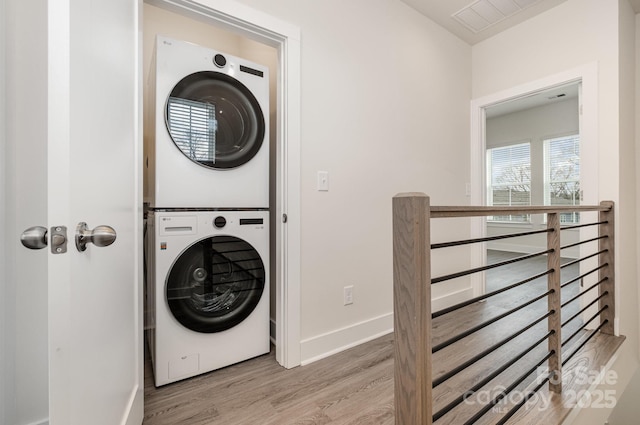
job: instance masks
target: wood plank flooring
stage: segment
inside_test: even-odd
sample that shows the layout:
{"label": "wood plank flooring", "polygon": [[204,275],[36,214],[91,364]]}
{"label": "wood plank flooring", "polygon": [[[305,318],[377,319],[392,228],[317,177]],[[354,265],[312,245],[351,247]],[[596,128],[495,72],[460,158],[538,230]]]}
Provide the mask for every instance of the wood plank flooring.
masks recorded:
{"label": "wood plank flooring", "polygon": [[[393,393],[393,335],[391,334],[306,366],[287,370],[277,364],[273,353],[197,377],[158,388],[154,388],[150,365],[147,361],[145,375],[145,425],[290,425],[315,424],[319,425],[394,424]],[[546,298],[434,354],[433,369],[435,378],[513,333],[530,321],[546,313]],[[546,281],[542,279],[434,320],[432,342],[436,344],[483,321],[498,315],[546,291]],[[485,376],[546,333],[546,320],[434,389],[434,409],[438,411]],[[546,353],[546,342],[542,344],[483,388],[477,395],[483,395],[500,385],[505,386],[543,358]],[[487,273],[488,290],[506,285],[539,272],[546,264],[546,258],[533,260],[498,274]],[[464,424],[482,406],[470,399],[439,419],[435,424]],[[479,419],[478,424],[493,424],[507,411],[503,403]],[[490,252],[489,262],[496,262],[514,255],[509,253]],[[564,269],[562,282],[577,274],[577,267]],[[518,386],[521,391],[530,386],[535,377],[535,372]],[[568,291],[578,291],[578,285],[571,285]],[[578,306],[568,305],[568,310],[577,311]],[[590,350],[595,341],[584,347]],[[582,325],[577,320],[573,327]]]}
{"label": "wood plank flooring", "polygon": [[393,343],[392,334],[307,366],[286,370],[276,363],[273,353],[204,375],[155,389],[152,382],[151,369],[147,366],[144,425],[175,424],[193,425],[216,424],[234,425],[247,424],[282,425],[307,424],[393,424]]}

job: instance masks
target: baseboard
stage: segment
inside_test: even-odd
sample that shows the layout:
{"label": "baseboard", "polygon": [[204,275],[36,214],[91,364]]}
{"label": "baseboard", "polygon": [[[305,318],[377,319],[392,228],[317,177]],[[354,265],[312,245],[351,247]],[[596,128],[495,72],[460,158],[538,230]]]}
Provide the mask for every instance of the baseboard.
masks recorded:
{"label": "baseboard", "polygon": [[123,425],[138,425],[142,423],[144,415],[144,404],[143,400],[144,394],[144,389],[142,386],[138,386],[138,387],[131,395],[129,405],[126,413],[123,419]]}
{"label": "baseboard", "polygon": [[469,287],[446,295],[441,297],[436,298],[432,298],[432,312],[436,312],[443,309],[457,304],[468,300],[473,298],[473,288]]}
{"label": "baseboard", "polygon": [[[301,365],[306,365],[354,347],[393,332],[393,313],[388,313],[383,315],[348,326],[343,328],[310,338],[301,341]],[[432,311],[437,311],[467,300],[473,297],[473,288],[467,288],[432,300]]]}
{"label": "baseboard", "polygon": [[49,420],[48,418],[39,421],[28,424],[29,425],[49,425]]}
{"label": "baseboard", "polygon": [[393,332],[393,314],[389,313],[348,326],[343,328],[307,339],[301,341],[301,365],[306,365],[338,353]]}
{"label": "baseboard", "polygon": [[[130,410],[128,415],[126,415],[126,425],[138,425],[142,423],[143,417],[142,401],[138,401],[138,399],[143,397],[143,391],[141,387],[135,394],[130,404]],[[49,425],[49,418],[28,424],[26,425]]]}
{"label": "baseboard", "polygon": [[270,319],[270,338],[271,342],[275,347],[276,343],[276,324],[275,319]]}

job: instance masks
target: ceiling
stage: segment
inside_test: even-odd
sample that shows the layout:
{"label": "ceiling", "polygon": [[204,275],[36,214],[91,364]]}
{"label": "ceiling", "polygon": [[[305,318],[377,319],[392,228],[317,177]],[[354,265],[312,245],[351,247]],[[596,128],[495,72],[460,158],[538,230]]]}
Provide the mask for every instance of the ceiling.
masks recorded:
{"label": "ceiling", "polygon": [[[568,0],[400,0],[440,25],[471,45],[475,44],[529,19],[554,7]],[[636,13],[640,13],[640,0],[629,0]]]}
{"label": "ceiling", "polygon": [[[421,13],[471,45],[478,43],[548,10],[568,0],[401,0]],[[487,119],[552,103],[578,97],[578,84],[570,84],[566,86],[553,88],[502,103],[486,108]],[[636,13],[640,13],[640,0],[628,0]]]}

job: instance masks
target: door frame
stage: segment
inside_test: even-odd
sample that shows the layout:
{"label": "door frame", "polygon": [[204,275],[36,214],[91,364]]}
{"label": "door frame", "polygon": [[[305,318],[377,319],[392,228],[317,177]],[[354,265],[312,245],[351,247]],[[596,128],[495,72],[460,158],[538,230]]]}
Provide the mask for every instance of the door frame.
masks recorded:
{"label": "door frame", "polygon": [[[581,186],[585,191],[583,202],[590,205],[596,205],[600,202],[598,190],[599,173],[598,168],[598,63],[592,62],[584,65],[472,100],[471,105],[470,169],[471,181],[471,205],[486,205],[486,112],[486,108],[501,103],[526,97],[555,87],[578,82],[582,83],[580,107],[580,139],[581,165],[590,172],[581,174]],[[474,218],[471,222],[471,234],[473,238],[486,236],[486,218]],[[476,275],[471,282],[475,297],[485,293],[485,285],[484,276]],[[486,251],[483,246],[479,246],[471,252],[473,264],[486,264]]]}
{"label": "door frame", "polygon": [[145,0],[146,3],[190,17],[194,17],[237,34],[276,48],[278,52],[278,66],[277,93],[276,204],[273,213],[276,217],[275,246],[276,282],[276,360],[286,368],[298,367],[301,361],[300,340],[300,192],[300,52],[300,28],[233,0]]}
{"label": "door frame", "polygon": [[[0,391],[0,423],[11,423],[12,419],[8,409],[11,392],[8,390],[13,386],[13,381],[9,375],[9,364],[13,362],[13,357],[9,352],[7,325],[9,318],[10,305],[7,295],[8,276],[6,265],[6,242],[0,242],[0,249],[0,303],[0,354]],[[0,170],[6,170],[6,94],[5,88],[6,60],[6,47],[5,30],[0,32],[0,154]],[[6,171],[1,171],[0,176],[0,241],[8,241],[6,231],[7,227],[6,210]],[[0,0],[0,28],[6,28],[6,0]]]}

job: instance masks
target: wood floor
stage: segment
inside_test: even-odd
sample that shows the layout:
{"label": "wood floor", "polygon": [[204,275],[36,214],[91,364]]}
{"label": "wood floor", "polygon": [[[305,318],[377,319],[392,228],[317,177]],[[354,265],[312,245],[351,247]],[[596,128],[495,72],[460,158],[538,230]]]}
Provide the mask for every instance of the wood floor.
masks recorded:
{"label": "wood floor", "polygon": [[[307,366],[286,370],[277,364],[273,353],[197,377],[158,388],[154,388],[150,365],[147,361],[145,377],[145,425],[272,425],[315,424],[319,425],[394,424],[393,395],[393,333]],[[504,338],[546,312],[546,298],[519,312],[498,322],[434,354],[433,368],[434,379]],[[451,314],[434,319],[432,343],[437,344],[475,324],[496,316],[546,291],[546,282],[542,279]],[[504,362],[546,333],[546,321],[536,326],[479,361],[468,370],[461,372],[434,389],[435,411],[439,410]],[[544,357],[547,345],[543,343],[518,363],[507,370],[483,389],[489,392],[499,385],[506,385]],[[487,276],[488,290],[518,281],[518,276],[528,277],[544,269],[547,259],[536,259],[508,273]],[[483,406],[470,399],[439,419],[436,424],[463,424]],[[506,411],[504,403],[479,419],[478,424],[494,424]],[[489,262],[495,262],[510,254],[492,252]],[[563,271],[563,282],[578,271],[569,267]],[[535,372],[517,388],[524,389],[535,379]],[[572,285],[569,290],[578,291],[577,285]],[[581,326],[578,320],[571,327]],[[507,275],[508,282],[501,277]],[[568,309],[578,309],[570,305]]]}
{"label": "wood floor", "polygon": [[155,389],[149,377],[146,383],[144,425],[193,425],[216,424],[233,425],[354,424],[393,424],[393,339],[389,335],[327,359],[319,361],[308,366],[286,370],[276,363],[273,353],[268,355],[188,380]]}

